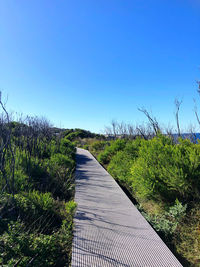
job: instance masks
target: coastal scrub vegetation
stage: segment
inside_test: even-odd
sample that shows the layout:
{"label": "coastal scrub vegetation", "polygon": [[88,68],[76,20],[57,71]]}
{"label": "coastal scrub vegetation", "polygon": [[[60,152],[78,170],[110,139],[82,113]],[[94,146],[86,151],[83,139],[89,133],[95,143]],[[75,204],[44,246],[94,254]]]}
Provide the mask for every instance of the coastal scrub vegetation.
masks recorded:
{"label": "coastal scrub vegetation", "polygon": [[[198,134],[191,129],[190,133],[182,134],[179,121],[179,112],[181,101],[175,101],[176,109],[175,117],[177,126],[177,133],[169,128],[164,131],[160,126],[157,120],[145,109],[140,109],[148,119],[148,125],[132,126],[128,124],[112,121],[111,126],[106,128],[106,140],[96,140],[88,144],[87,147],[91,152],[116,180],[131,198],[137,203],[137,207],[181,262],[185,266],[200,266],[200,178],[200,143]],[[198,119],[198,116],[196,109],[195,113]]]}
{"label": "coastal scrub vegetation", "polygon": [[139,136],[135,140],[123,139],[112,140],[103,147],[103,141],[99,141],[99,147],[95,141],[94,145],[90,145],[90,151],[96,156],[99,161],[125,190],[137,201],[137,205],[139,209],[145,217],[173,251],[184,264],[184,266],[200,266],[200,234],[199,230],[200,220],[199,212],[200,202],[200,143],[194,143],[187,139],[180,138],[176,140],[169,136],[159,133],[152,138],[147,140]]}
{"label": "coastal scrub vegetation", "polygon": [[74,186],[74,180],[73,173],[75,166],[75,148],[71,141],[60,135],[55,135],[49,122],[45,118],[29,117],[23,120],[13,122],[1,100],[1,107],[3,112],[0,117],[0,266],[68,266],[70,262],[73,220],[73,215],[76,205],[73,200]]}
{"label": "coastal scrub vegetation", "polygon": [[[176,100],[176,115],[177,133],[168,127],[164,131],[157,120],[144,108],[139,109],[148,119],[147,125],[133,125],[112,121],[111,127],[106,127],[106,135],[94,134],[82,129],[69,129],[65,130],[53,128],[45,118],[29,117],[23,120],[13,121],[0,100],[3,112],[0,118],[0,252],[0,265],[5,266],[66,266],[70,264],[72,238],[73,216],[76,204],[73,200],[74,188],[75,146],[89,150],[116,180],[131,198],[135,200],[140,211],[179,259],[184,266],[200,266],[200,149],[200,143],[196,132],[192,127],[189,134],[182,134],[179,121],[179,112],[181,101]],[[197,108],[195,114],[198,120]]]}

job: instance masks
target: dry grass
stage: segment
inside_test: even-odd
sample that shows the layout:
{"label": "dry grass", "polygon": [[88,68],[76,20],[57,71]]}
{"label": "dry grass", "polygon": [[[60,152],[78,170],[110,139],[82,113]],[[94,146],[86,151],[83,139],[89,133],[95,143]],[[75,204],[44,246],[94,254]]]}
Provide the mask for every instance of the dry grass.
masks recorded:
{"label": "dry grass", "polygon": [[164,204],[161,202],[159,202],[159,203],[152,200],[149,200],[145,202],[142,202],[140,206],[141,206],[142,210],[143,210],[150,215],[159,215],[163,213],[164,211]]}
{"label": "dry grass", "polygon": [[174,238],[174,242],[178,253],[179,253],[188,260],[191,264],[191,266],[199,267],[200,265],[200,205],[198,204],[191,210],[185,218],[183,222],[179,225],[177,229],[176,238]]}

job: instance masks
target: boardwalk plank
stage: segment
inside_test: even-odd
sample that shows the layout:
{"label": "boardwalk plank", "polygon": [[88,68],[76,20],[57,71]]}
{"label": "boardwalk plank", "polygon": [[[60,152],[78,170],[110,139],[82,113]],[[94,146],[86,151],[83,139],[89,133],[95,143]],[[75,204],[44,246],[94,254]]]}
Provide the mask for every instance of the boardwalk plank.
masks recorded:
{"label": "boardwalk plank", "polygon": [[124,193],[115,181],[87,150],[77,149],[76,189],[75,200],[78,205],[74,220],[75,226],[72,253],[72,267],[101,267],[122,266],[126,267],[130,266],[135,267],[178,267],[182,266],[176,258],[145,219]]}

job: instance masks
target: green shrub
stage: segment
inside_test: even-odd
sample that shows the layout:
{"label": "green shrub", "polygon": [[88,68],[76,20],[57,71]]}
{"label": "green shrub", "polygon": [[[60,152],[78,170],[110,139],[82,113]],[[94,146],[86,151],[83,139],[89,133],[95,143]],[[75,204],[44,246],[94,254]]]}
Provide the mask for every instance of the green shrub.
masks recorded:
{"label": "green shrub", "polygon": [[89,145],[85,144],[84,146],[83,144],[83,149],[88,150],[89,149]]}
{"label": "green shrub", "polygon": [[101,137],[100,135],[92,133],[89,131],[88,131],[81,129],[70,129],[72,130],[68,130],[64,132],[64,136],[71,141],[73,141],[79,138],[83,139],[84,138],[90,138]]}
{"label": "green shrub", "polygon": [[21,222],[13,222],[9,224],[8,231],[3,234],[0,238],[0,249],[1,257],[0,262],[2,266],[17,266],[24,267],[29,265],[34,266],[48,267],[49,266],[64,266],[69,260],[68,256],[70,251],[71,240],[69,238],[69,230],[62,231],[64,227],[59,231],[51,235],[38,234],[29,234],[24,228]]}
{"label": "green shrub", "polygon": [[72,142],[72,143],[74,147],[77,147],[79,145],[79,141],[77,140],[75,141]]}
{"label": "green shrub", "polygon": [[108,164],[113,156],[119,151],[124,149],[127,141],[123,139],[119,139],[115,141],[112,141],[110,145],[111,146],[107,145],[105,148],[105,150],[98,155],[98,159],[101,164]]}
{"label": "green shrub", "polygon": [[21,168],[17,170],[16,168],[15,173],[15,193],[17,193],[21,191],[26,191],[29,187],[30,186],[29,182],[30,182],[28,178],[28,175],[24,173],[24,172]]}
{"label": "green shrub", "polygon": [[22,156],[21,157],[18,168],[17,169],[19,173],[25,173],[28,178],[28,182],[29,184],[28,188],[30,189],[35,187],[38,188],[39,184],[42,184],[42,182],[48,175],[46,171],[46,166],[44,165],[44,161],[40,160],[42,159],[32,157],[28,158],[24,153],[20,155]]}
{"label": "green shrub", "polygon": [[37,148],[38,152],[38,154],[37,152],[39,158],[42,159],[50,158],[51,152],[51,151],[56,148],[54,148],[52,147],[56,145],[56,143],[51,142],[54,140],[52,140],[49,142],[46,141],[48,140],[42,140],[44,141],[39,143]]}
{"label": "green shrub", "polygon": [[70,201],[65,204],[65,215],[66,219],[62,221],[62,227],[63,231],[66,231],[66,229],[70,232],[72,231],[73,225],[73,218],[77,205],[74,201]]}
{"label": "green shrub", "polygon": [[73,173],[75,165],[75,161],[66,155],[65,155],[58,153],[54,155],[53,155],[47,163],[46,161],[47,171],[49,176],[49,180],[48,184],[46,188],[49,191],[53,194],[54,198],[64,199],[65,200],[69,200],[72,196],[74,192],[74,177]]}
{"label": "green shrub", "polygon": [[100,163],[105,165],[109,163],[111,159],[111,153],[108,151],[105,151],[101,152],[98,156],[98,160]]}
{"label": "green shrub", "polygon": [[130,169],[133,163],[136,159],[138,157],[138,153],[141,141],[141,139],[135,139],[137,140],[127,142],[126,147],[122,150],[117,152],[112,158],[107,168],[110,174],[115,178],[120,181],[129,188],[130,188],[132,183],[131,178],[131,174]]}
{"label": "green shrub", "polygon": [[128,157],[127,156],[124,151],[120,151],[114,156],[113,156],[109,164],[107,169],[110,174],[116,179],[121,181],[127,184],[127,186],[130,185],[130,169],[133,161]]}
{"label": "green shrub", "polygon": [[7,231],[8,227],[8,224],[10,220],[14,220],[17,219],[18,214],[15,211],[13,207],[14,207],[13,198],[10,194],[4,193],[2,194],[0,194],[0,235],[3,234],[4,231]]}
{"label": "green shrub", "polygon": [[75,148],[73,144],[65,137],[66,138],[62,138],[60,144],[60,152],[65,155],[72,156],[72,158],[75,154]]}
{"label": "green shrub", "polygon": [[16,214],[24,224],[30,232],[40,232],[46,234],[52,233],[55,228],[60,227],[63,217],[62,209],[64,209],[64,205],[58,201],[53,199],[52,195],[48,192],[49,193],[41,193],[37,191],[32,191],[32,192],[21,194],[16,195],[15,198],[16,203],[15,206],[15,210]]}
{"label": "green shrub", "polygon": [[170,138],[161,135],[151,140],[147,141],[143,140],[139,151],[139,156],[131,168],[133,193],[138,197],[143,199],[146,198],[158,199],[163,198],[167,202],[171,202],[177,198],[184,200],[194,198],[199,198],[200,172],[200,146],[193,144],[188,140],[180,140],[178,145],[173,144]]}
{"label": "green shrub", "polygon": [[176,230],[179,223],[186,214],[187,205],[183,205],[182,203],[177,200],[176,200],[174,205],[169,208],[169,210],[162,215],[161,214],[157,215],[149,215],[146,213],[142,212],[142,213],[147,220],[152,224],[156,231],[164,233],[165,236],[171,236]]}
{"label": "green shrub", "polygon": [[49,210],[53,209],[54,205],[55,205],[55,201],[52,197],[51,193],[49,192],[43,193],[33,190],[35,191],[30,192],[26,195],[27,199],[29,199],[31,203],[35,205],[35,206],[39,206],[42,210]]}
{"label": "green shrub", "polygon": [[73,214],[77,206],[77,205],[74,201],[70,201],[66,203],[65,208],[67,213],[69,214]]}
{"label": "green shrub", "polygon": [[95,141],[95,142],[91,144],[91,151],[97,152],[102,151],[105,147],[107,143],[106,141]]}
{"label": "green shrub", "polygon": [[72,160],[70,156],[59,153],[52,155],[50,159],[50,164],[52,167],[53,169],[53,166],[57,165],[57,166],[71,169],[75,166],[74,161],[75,160]]}

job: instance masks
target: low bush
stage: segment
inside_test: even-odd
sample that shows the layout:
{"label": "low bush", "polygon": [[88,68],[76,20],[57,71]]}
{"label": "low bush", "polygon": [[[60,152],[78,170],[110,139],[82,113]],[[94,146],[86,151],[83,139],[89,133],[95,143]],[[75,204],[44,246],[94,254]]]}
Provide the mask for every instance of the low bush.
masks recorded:
{"label": "low bush", "polygon": [[164,234],[167,238],[171,238],[172,236],[172,234],[174,234],[176,230],[178,225],[182,219],[186,214],[187,205],[186,204],[184,205],[180,202],[177,199],[174,205],[170,207],[169,207],[168,211],[164,212],[163,214],[151,215],[144,212],[142,212],[143,216],[152,224],[155,230]]}
{"label": "low bush", "polygon": [[131,168],[133,191],[136,197],[141,199],[150,198],[159,200],[160,198],[167,202],[172,202],[177,198],[184,201],[195,199],[199,199],[200,167],[200,146],[193,144],[188,140],[179,140],[179,144],[175,145],[170,138],[161,135],[159,136],[147,141],[143,140],[140,147],[138,159],[133,164]]}
{"label": "low bush", "polygon": [[104,141],[96,141],[92,143],[90,147],[91,151],[94,151],[96,154],[96,152],[100,152],[100,151],[104,150],[105,147],[108,142]]}
{"label": "low bush", "polygon": [[76,206],[76,204],[72,201],[65,203],[53,199],[50,193],[41,193],[37,191],[16,195],[14,201],[11,195],[5,194],[1,196],[0,201],[1,212],[0,225],[0,254],[1,252],[0,263],[3,266],[27,266],[29,263],[32,266],[63,266],[70,261],[70,256],[72,237],[73,216]]}
{"label": "low bush", "polygon": [[68,155],[66,154],[57,153],[57,154],[52,155],[50,159],[50,164],[52,167],[55,166],[63,167],[67,169],[73,169],[75,166],[74,160]]}
{"label": "low bush", "polygon": [[83,144],[83,149],[88,150],[89,149],[89,145],[85,144],[84,146]]}
{"label": "low bush", "polygon": [[69,129],[65,131],[64,131],[62,135],[64,136],[71,141],[74,141],[78,139],[82,139],[87,138],[87,139],[92,138],[92,139],[96,138],[97,139],[101,139],[106,138],[103,135],[92,133],[89,131],[81,129]]}
{"label": "low bush", "polygon": [[127,142],[126,145],[123,150],[119,151],[112,157],[108,166],[108,170],[111,175],[116,179],[125,185],[127,185],[130,189],[132,184],[131,175],[130,169],[133,163],[136,159],[138,157],[138,153],[141,142],[141,139],[135,139],[137,140]]}
{"label": "low bush", "polygon": [[118,139],[118,140],[110,142],[110,145],[106,145],[105,150],[98,155],[98,159],[100,163],[105,165],[109,164],[110,161],[113,156],[119,151],[124,149],[126,144],[127,140],[122,139]]}
{"label": "low bush", "polygon": [[63,228],[66,226],[62,226],[61,230],[56,232],[51,235],[40,234],[30,233],[23,228],[23,224],[19,221],[15,222],[11,222],[8,227],[8,231],[3,234],[0,238],[0,252],[2,257],[0,259],[0,264],[3,266],[18,266],[22,267],[31,266],[45,267],[52,266],[65,266],[70,261],[69,254],[70,256],[71,236],[71,230],[65,229]]}
{"label": "low bush", "polygon": [[62,221],[61,210],[64,209],[63,204],[58,201],[53,199],[52,195],[49,193],[41,193],[37,191],[32,191],[32,192],[16,195],[15,199],[16,203],[16,210],[18,217],[31,232],[51,233],[55,227],[60,227]]}
{"label": "low bush", "polygon": [[60,144],[60,151],[63,155],[67,155],[71,157],[74,157],[75,153],[75,148],[73,144],[65,137],[66,138],[62,138]]}

